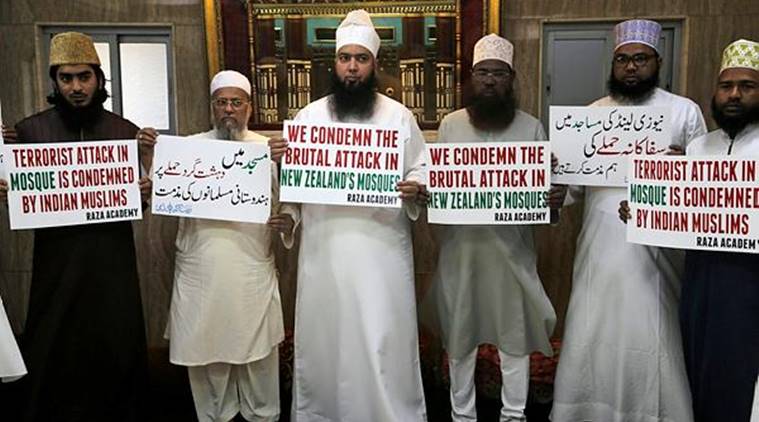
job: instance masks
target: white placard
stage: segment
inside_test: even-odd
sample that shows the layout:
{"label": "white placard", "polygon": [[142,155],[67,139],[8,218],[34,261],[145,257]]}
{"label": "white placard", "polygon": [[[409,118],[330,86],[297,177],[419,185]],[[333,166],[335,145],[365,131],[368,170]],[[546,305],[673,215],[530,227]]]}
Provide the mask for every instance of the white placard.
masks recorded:
{"label": "white placard", "polygon": [[156,214],[255,223],[265,223],[270,216],[271,202],[271,163],[268,145],[249,142],[227,141],[160,135],[156,143],[152,176],[153,183],[152,212]]}
{"label": "white placard", "polygon": [[559,165],[553,173],[553,182],[560,184],[600,186],[626,186],[627,160],[630,155],[659,155],[668,151],[671,143],[670,110],[665,107],[639,107],[635,106],[615,107],[574,107],[550,106],[549,136],[552,150],[559,160]]}
{"label": "white placard", "polygon": [[730,158],[723,156],[709,156],[687,157],[663,156],[659,157],[632,157],[628,170],[629,186],[627,195],[632,218],[627,222],[627,238],[630,242],[674,248],[759,253],[759,181],[758,177],[759,161],[755,158]]}
{"label": "white placard", "polygon": [[139,185],[138,155],[136,140],[110,140],[85,142],[61,142],[38,144],[10,144],[3,146],[9,186],[8,200],[11,230],[142,219],[142,212]]}
{"label": "white placard", "polygon": [[439,224],[541,224],[550,222],[550,213],[547,202],[547,193],[550,188],[550,154],[548,142],[515,142],[493,143],[475,142],[471,143],[441,144],[427,145],[428,171],[427,179],[430,198],[428,205],[428,222]]}
{"label": "white placard", "polygon": [[396,127],[384,127],[362,124],[331,123],[326,124],[285,121],[282,136],[288,140],[288,150],[282,160],[280,183],[280,199],[285,202],[396,208],[401,208],[400,194],[396,191],[396,184],[403,178],[404,145],[409,134]]}

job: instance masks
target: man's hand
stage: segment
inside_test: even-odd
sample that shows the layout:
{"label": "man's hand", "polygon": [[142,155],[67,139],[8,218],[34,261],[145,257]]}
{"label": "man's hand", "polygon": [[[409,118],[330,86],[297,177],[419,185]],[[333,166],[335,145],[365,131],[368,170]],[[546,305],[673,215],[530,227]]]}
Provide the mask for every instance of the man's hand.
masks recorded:
{"label": "man's hand", "polygon": [[417,204],[425,207],[429,198],[429,194],[426,188],[426,186],[415,181],[399,181],[396,186],[396,190],[400,192],[400,196],[402,200],[413,201]]}
{"label": "man's hand", "polygon": [[137,133],[136,138],[138,142],[138,148],[140,157],[143,165],[146,171],[151,171],[155,145],[157,141],[157,137],[160,135],[158,131],[151,127],[147,127],[139,130]]}
{"label": "man's hand", "polygon": [[281,137],[276,137],[274,138],[269,138],[268,145],[270,148],[272,162],[273,161],[280,164],[282,156],[286,153],[288,146],[288,141]]}
{"label": "man's hand", "polygon": [[284,213],[272,216],[271,216],[267,222],[267,225],[272,229],[278,232],[286,235],[291,234],[294,226],[294,222],[292,216],[289,214]]}
{"label": "man's hand", "polygon": [[141,195],[142,202],[147,202],[151,197],[152,185],[152,181],[149,177],[145,176],[139,180],[139,187]]}
{"label": "man's hand", "polygon": [[548,196],[548,202],[549,208],[554,209],[559,209],[563,206],[568,189],[568,185],[551,185]]}
{"label": "man's hand", "polygon": [[6,180],[2,179],[0,179],[0,203],[7,204],[7,200],[8,184]]}
{"label": "man's hand", "polygon": [[629,205],[627,200],[624,200],[620,202],[619,211],[619,218],[626,224],[627,222],[631,217]]}
{"label": "man's hand", "polygon": [[156,129],[149,127],[143,128],[138,131],[136,137],[140,149],[151,150],[153,149],[157,141],[157,137],[160,135]]}
{"label": "man's hand", "polygon": [[17,141],[17,134],[14,128],[6,126],[7,125],[2,125],[2,136],[5,142],[12,143],[18,142]]}
{"label": "man's hand", "polygon": [[669,150],[667,151],[666,155],[681,156],[685,155],[685,151],[682,146],[676,145],[677,144],[673,144],[669,146]]}
{"label": "man's hand", "polygon": [[551,171],[554,172],[558,166],[559,165],[559,161],[555,154],[551,153]]}

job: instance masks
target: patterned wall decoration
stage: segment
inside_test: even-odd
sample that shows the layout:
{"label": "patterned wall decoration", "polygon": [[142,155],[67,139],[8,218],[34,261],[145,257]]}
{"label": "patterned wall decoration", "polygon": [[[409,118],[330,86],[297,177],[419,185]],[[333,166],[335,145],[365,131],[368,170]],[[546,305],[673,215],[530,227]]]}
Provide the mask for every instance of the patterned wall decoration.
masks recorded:
{"label": "patterned wall decoration", "polygon": [[363,8],[369,12],[382,41],[378,61],[378,79],[380,92],[402,102],[412,111],[423,129],[435,129],[444,115],[461,106],[471,63],[471,50],[475,41],[484,34],[498,31],[498,20],[489,18],[492,12],[499,11],[499,0],[454,0],[333,1],[206,0],[205,8],[208,38],[209,74],[221,68],[237,70],[249,76],[253,82],[255,111],[252,126],[259,129],[277,129],[283,120],[291,119],[303,106],[327,93],[334,60],[334,33],[342,18],[351,10]]}

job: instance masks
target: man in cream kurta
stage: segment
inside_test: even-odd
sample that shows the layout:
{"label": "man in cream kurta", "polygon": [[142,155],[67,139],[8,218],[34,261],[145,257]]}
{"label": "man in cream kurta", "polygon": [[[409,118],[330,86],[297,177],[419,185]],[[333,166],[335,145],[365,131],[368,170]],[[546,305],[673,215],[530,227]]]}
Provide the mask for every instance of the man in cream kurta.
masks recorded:
{"label": "man in cream kurta", "polygon": [[[272,245],[272,229],[291,231],[293,222],[286,209],[280,212],[276,165],[272,165],[272,214],[268,225],[203,219],[180,218],[176,242],[175,277],[167,333],[170,340],[170,359],[172,363],[188,367],[189,378],[199,421],[230,421],[238,412],[248,421],[277,421],[280,413],[279,394],[278,345],[284,338],[282,311]],[[211,89],[215,129],[192,136],[196,138],[229,140],[266,144],[269,139],[246,129],[251,112],[249,80],[241,74],[233,71],[222,71],[213,78]],[[290,247],[293,239],[287,238],[285,244]],[[139,136],[145,137],[150,134],[141,132]],[[280,227],[284,219],[290,222]]]}
{"label": "man in cream kurta", "polygon": [[311,103],[298,113],[296,120],[317,123],[341,122],[362,123],[398,128],[404,133],[403,181],[397,187],[404,201],[403,208],[375,208],[303,204],[295,324],[295,370],[292,415],[296,422],[406,422],[427,420],[419,363],[412,243],[409,218],[416,218],[419,211],[413,200],[419,199],[424,163],[424,138],[411,112],[401,104],[376,92],[376,59],[380,41],[366,11],[350,12],[337,31],[336,59],[331,95]]}
{"label": "man in cream kurta", "polygon": [[[554,422],[596,421],[689,422],[692,416],[677,313],[680,294],[680,279],[683,269],[683,252],[674,250],[627,243],[624,225],[617,220],[619,203],[626,198],[626,188],[588,187],[584,189],[570,189],[569,200],[584,200],[583,227],[578,239],[573,276],[573,285],[567,314],[566,325],[555,385],[554,404],[551,417]],[[690,100],[656,88],[660,58],[656,49],[661,27],[652,21],[633,20],[620,23],[615,30],[617,38],[612,75],[609,82],[611,95],[594,102],[594,106],[636,105],[645,106],[664,106],[670,109],[673,148],[682,152],[690,141],[707,132],[699,107]]]}
{"label": "man in cream kurta", "polygon": [[[502,377],[501,402],[501,421],[524,421],[529,381],[529,354],[537,350],[547,355],[553,354],[549,339],[555,324],[555,313],[537,274],[533,227],[514,225],[470,226],[440,226],[434,227],[441,247],[433,287],[450,368],[452,421],[476,421],[474,373],[478,347],[483,342],[498,346]],[[543,141],[547,140],[540,121],[516,108],[512,85],[515,76],[512,68],[513,48],[510,42],[492,33],[479,40],[474,48],[473,73],[473,99],[469,107],[451,113],[443,119],[438,134],[438,143],[476,142]]]}

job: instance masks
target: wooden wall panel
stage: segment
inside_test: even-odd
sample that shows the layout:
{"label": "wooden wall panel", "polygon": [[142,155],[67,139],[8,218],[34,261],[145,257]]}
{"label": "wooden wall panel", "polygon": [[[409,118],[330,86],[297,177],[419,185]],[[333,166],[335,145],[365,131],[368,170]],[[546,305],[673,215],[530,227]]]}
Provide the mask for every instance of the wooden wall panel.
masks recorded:
{"label": "wooden wall panel", "polygon": [[[250,56],[248,22],[246,8],[244,3],[237,0],[222,0],[220,3],[223,35],[224,51],[224,69],[229,70],[235,70],[251,78],[250,63]],[[273,47],[273,41],[271,43]]]}

